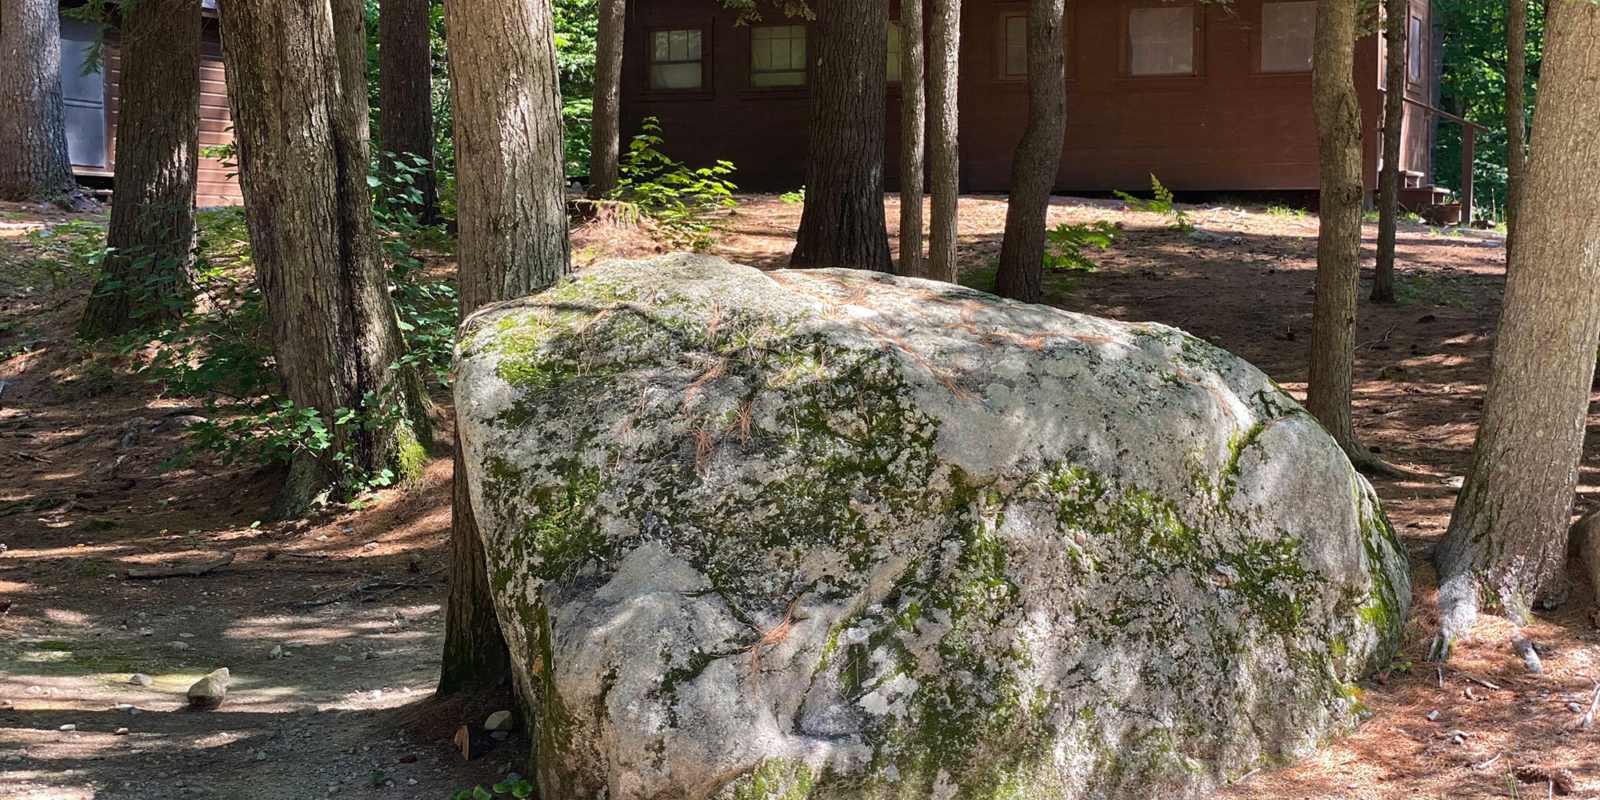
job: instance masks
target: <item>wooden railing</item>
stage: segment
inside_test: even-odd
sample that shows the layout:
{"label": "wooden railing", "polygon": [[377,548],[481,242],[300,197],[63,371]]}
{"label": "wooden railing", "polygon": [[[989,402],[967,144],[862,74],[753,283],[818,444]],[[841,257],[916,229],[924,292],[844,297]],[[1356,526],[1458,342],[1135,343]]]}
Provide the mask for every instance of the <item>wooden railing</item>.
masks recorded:
{"label": "wooden railing", "polygon": [[1406,97],[1405,102],[1418,107],[1426,113],[1463,125],[1460,201],[1462,225],[1469,226],[1473,220],[1472,214],[1474,195],[1473,177],[1475,138],[1477,132],[1490,130],[1488,128],[1422,102]]}

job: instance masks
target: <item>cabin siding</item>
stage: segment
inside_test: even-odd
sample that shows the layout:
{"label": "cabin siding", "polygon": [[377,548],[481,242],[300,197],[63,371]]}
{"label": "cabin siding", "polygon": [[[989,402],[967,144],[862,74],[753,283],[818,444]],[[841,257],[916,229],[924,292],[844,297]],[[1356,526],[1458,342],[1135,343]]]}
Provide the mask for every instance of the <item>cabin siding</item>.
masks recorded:
{"label": "cabin siding", "polygon": [[[1263,73],[1258,69],[1261,0],[1236,0],[1230,4],[1195,3],[1196,75],[1176,77],[1127,76],[1126,17],[1129,8],[1152,5],[1144,0],[1068,0],[1066,26],[1068,121],[1057,191],[1098,191],[1146,188],[1152,173],[1175,190],[1312,190],[1319,184],[1310,73]],[[810,95],[807,88],[763,89],[749,87],[749,28],[736,25],[736,15],[699,0],[633,0],[629,5],[622,108],[624,136],[635,134],[645,116],[660,119],[666,153],[695,167],[726,158],[738,168],[734,180],[747,190],[796,190],[804,180]],[[969,0],[963,5],[960,112],[963,191],[1006,191],[1012,155],[1027,120],[1026,80],[1004,74],[1004,19],[1026,13],[1026,0]],[[709,56],[706,86],[695,91],[649,91],[646,44],[651,30],[701,28]],[[1376,186],[1381,100],[1380,37],[1368,35],[1357,44],[1356,80],[1363,112],[1368,190]],[[1402,167],[1427,175],[1431,167],[1432,128],[1421,109],[1408,106]],[[891,83],[886,111],[885,170],[891,190],[898,183],[899,87]],[[1428,102],[1433,58],[1427,57],[1421,81],[1408,82],[1408,96]],[[1413,13],[1431,30],[1428,0],[1414,0]],[[788,22],[769,10],[767,22]]]}

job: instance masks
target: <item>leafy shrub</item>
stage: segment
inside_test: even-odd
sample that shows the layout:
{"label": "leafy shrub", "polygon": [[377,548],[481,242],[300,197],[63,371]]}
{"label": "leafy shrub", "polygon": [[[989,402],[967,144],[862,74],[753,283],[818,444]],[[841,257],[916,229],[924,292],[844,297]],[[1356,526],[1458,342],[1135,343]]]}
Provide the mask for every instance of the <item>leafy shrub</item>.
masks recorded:
{"label": "leafy shrub", "polygon": [[1047,250],[1044,256],[1044,264],[1047,268],[1064,270],[1094,272],[1099,267],[1081,252],[1086,247],[1097,247],[1102,250],[1107,249],[1122,232],[1104,219],[1093,223],[1063,223],[1046,232]]}
{"label": "leafy shrub", "polygon": [[1126,202],[1131,207],[1136,210],[1173,216],[1174,220],[1173,228],[1178,231],[1187,232],[1194,230],[1194,225],[1185,211],[1176,207],[1173,194],[1152,174],[1150,175],[1153,198],[1148,200],[1142,199],[1121,191],[1115,191],[1114,195]]}
{"label": "leafy shrub", "polygon": [[711,246],[713,225],[708,216],[716,210],[738,206],[733,194],[738,187],[726,178],[736,168],[729,162],[719,160],[714,167],[692,169],[666,155],[661,149],[663,141],[658,120],[652,116],[644,121],[641,133],[633,138],[619,165],[619,188],[615,199],[629,214],[650,219],[672,245],[700,251]]}
{"label": "leafy shrub", "polygon": [[531,783],[515,772],[511,772],[489,789],[479,785],[470,790],[464,789],[458,790],[452,794],[451,800],[493,800],[498,797],[527,798],[533,796],[534,788]]}
{"label": "leafy shrub", "polygon": [[803,205],[805,201],[805,188],[803,185],[799,190],[791,192],[786,192],[780,195],[781,202],[788,204],[796,204]]}
{"label": "leafy shrub", "polygon": [[106,224],[78,218],[28,232],[26,239],[33,253],[34,279],[47,278],[53,290],[61,291],[79,280],[93,275],[98,271],[106,253],[105,244]]}

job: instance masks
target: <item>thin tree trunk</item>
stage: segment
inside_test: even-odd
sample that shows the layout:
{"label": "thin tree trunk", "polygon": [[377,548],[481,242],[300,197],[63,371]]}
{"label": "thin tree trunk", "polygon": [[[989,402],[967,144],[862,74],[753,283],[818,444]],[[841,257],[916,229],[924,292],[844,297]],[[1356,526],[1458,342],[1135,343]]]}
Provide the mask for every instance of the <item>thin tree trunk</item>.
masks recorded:
{"label": "thin tree trunk", "polygon": [[1526,35],[1528,11],[1528,0],[1508,0],[1508,53],[1505,77],[1505,111],[1507,163],[1507,191],[1505,207],[1508,258],[1515,239],[1518,208],[1522,195],[1528,169],[1526,135]]}
{"label": "thin tree trunk", "polygon": [[590,182],[588,195],[592,200],[609,196],[617,190],[619,181],[620,96],[625,29],[626,0],[599,0],[599,12],[592,110],[592,131]]}
{"label": "thin tree trunk", "polygon": [[[449,62],[455,114],[459,247],[459,299],[463,317],[483,304],[536,292],[569,272],[561,109],[550,0],[445,0],[446,22],[450,39]],[[483,543],[472,513],[465,469],[458,449],[455,462],[452,533],[453,548],[443,661],[438,692],[444,694],[493,686],[506,679],[509,665],[505,639],[495,613]]]}
{"label": "thin tree trunk", "polygon": [[1030,0],[1026,30],[1029,112],[1025,130],[1014,156],[1006,223],[996,282],[996,294],[1030,303],[1042,300],[1043,261],[1050,196],[1059,169],[1066,124],[1065,68],[1062,41],[1064,0]]}
{"label": "thin tree trunk", "polygon": [[929,30],[929,149],[931,196],[928,268],[929,278],[955,283],[958,271],[957,257],[958,213],[960,167],[958,94],[959,88],[960,0],[933,0]]}
{"label": "thin tree trunk", "polygon": [[[429,430],[415,370],[391,368],[404,349],[374,233],[367,170],[365,63],[361,0],[317,0],[223,0],[219,5],[223,28],[224,57],[253,257],[262,291],[279,376],[288,399],[301,409],[314,409],[332,430],[333,445],[320,452],[303,452],[292,462],[288,481],[268,512],[270,518],[302,513],[320,493],[387,470],[402,479],[421,468]],[[384,424],[369,426],[331,423],[339,409],[357,410]]]}
{"label": "thin tree trunk", "polygon": [[1441,631],[1430,656],[1442,660],[1474,624],[1482,590],[1488,592],[1516,625],[1527,623],[1532,609],[1561,576],[1585,432],[1600,324],[1600,210],[1590,197],[1600,177],[1600,91],[1600,5],[1584,2],[1550,3],[1534,136],[1540,146],[1533,149],[1519,219],[1518,247],[1511,253],[1497,342],[1472,457],[1447,532],[1435,555],[1440,577]]}
{"label": "thin tree trunk", "polygon": [[121,29],[120,108],[116,133],[115,190],[102,273],[79,326],[79,335],[94,340],[136,329],[156,327],[182,315],[191,305],[200,86],[201,3],[197,0],[139,0],[124,6]]}
{"label": "thin tree trunk", "polygon": [[1371,300],[1375,302],[1390,303],[1395,301],[1394,275],[1400,183],[1400,154],[1404,131],[1407,42],[1410,0],[1386,0],[1386,16],[1385,37],[1387,42],[1386,85],[1384,113],[1382,167],[1379,178],[1380,207],[1379,232]]}
{"label": "thin tree trunk", "polygon": [[414,169],[397,170],[387,155],[380,164],[391,175],[391,185],[402,175],[410,175],[416,198],[401,203],[425,225],[439,220],[434,158],[430,0],[382,0],[379,9],[379,120],[382,148]]}
{"label": "thin tree trunk", "polygon": [[833,0],[819,5],[816,24],[816,67],[811,92],[810,147],[804,208],[789,266],[793,267],[844,267],[884,272],[893,272],[884,211],[884,157],[888,0]]}
{"label": "thin tree trunk", "polygon": [[924,77],[925,67],[922,0],[903,0],[901,7],[901,119],[899,259],[895,272],[902,276],[923,277],[927,274],[924,252],[922,201],[924,192],[926,109]]}
{"label": "thin tree trunk", "polygon": [[55,0],[0,0],[0,200],[39,201],[77,193],[67,148],[61,83],[61,51],[59,5]]}
{"label": "thin tree trunk", "polygon": [[1320,223],[1311,340],[1307,408],[1319,420],[1359,468],[1377,461],[1356,439],[1352,416],[1352,399],[1355,323],[1357,311],[1363,205],[1361,117],[1353,75],[1353,60],[1358,0],[1318,0],[1313,77],[1313,107],[1318,140],[1320,183]]}

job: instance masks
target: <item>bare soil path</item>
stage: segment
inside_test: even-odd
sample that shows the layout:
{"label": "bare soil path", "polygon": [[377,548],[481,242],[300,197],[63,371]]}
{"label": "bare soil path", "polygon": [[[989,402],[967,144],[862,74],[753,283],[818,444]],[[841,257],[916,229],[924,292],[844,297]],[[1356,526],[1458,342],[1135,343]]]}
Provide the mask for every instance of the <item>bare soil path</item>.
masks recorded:
{"label": "bare soil path", "polygon": [[[199,459],[180,471],[158,467],[184,442],[175,420],[195,409],[127,376],[123,358],[74,343],[71,333],[88,287],[86,275],[42,274],[29,258],[24,232],[94,217],[0,204],[0,610],[0,705],[0,798],[447,798],[453,790],[491,781],[501,765],[521,761],[528,744],[517,737],[484,759],[462,763],[448,740],[458,721],[480,718],[504,699],[443,707],[429,701],[437,672],[449,524],[448,441],[419,484],[366,497],[363,508],[333,507],[303,524],[253,525],[282,478],[276,471]],[[1489,617],[1446,669],[1421,662],[1437,613],[1427,552],[1443,531],[1472,440],[1503,283],[1504,249],[1491,233],[1451,235],[1409,224],[1400,232],[1400,304],[1361,306],[1356,417],[1360,434],[1386,458],[1426,476],[1376,484],[1414,559],[1415,597],[1405,653],[1363,690],[1374,718],[1348,739],[1281,771],[1256,773],[1220,795],[1233,798],[1543,797],[1545,783],[1517,783],[1512,771],[1528,766],[1572,769],[1580,797],[1600,795],[1600,727],[1583,731],[1568,703],[1589,704],[1600,676],[1600,641],[1587,588],[1525,632],[1544,653],[1545,675],[1529,675],[1509,645],[1510,626]],[[1260,207],[1208,206],[1188,209],[1208,236],[1169,231],[1170,219],[1108,201],[1055,198],[1051,222],[1109,219],[1126,234],[1097,260],[1101,270],[1049,277],[1050,303],[1074,311],[1178,325],[1249,359],[1293,391],[1303,388],[1314,267],[1316,217]],[[769,269],[784,265],[801,207],[758,195],[728,214],[716,253]],[[968,281],[982,285],[999,253],[1005,198],[977,196],[962,199],[961,255]],[[649,236],[600,224],[574,230],[577,262],[660,251]],[[183,692],[195,678],[223,665],[235,676],[228,700],[217,712],[182,712]],[[205,561],[231,552],[235,561],[205,576],[128,581],[128,568]],[[1582,472],[1582,508],[1600,499],[1600,437],[1591,437]],[[151,676],[149,687],[128,683],[134,672]],[[887,199],[892,231],[899,206]]]}

